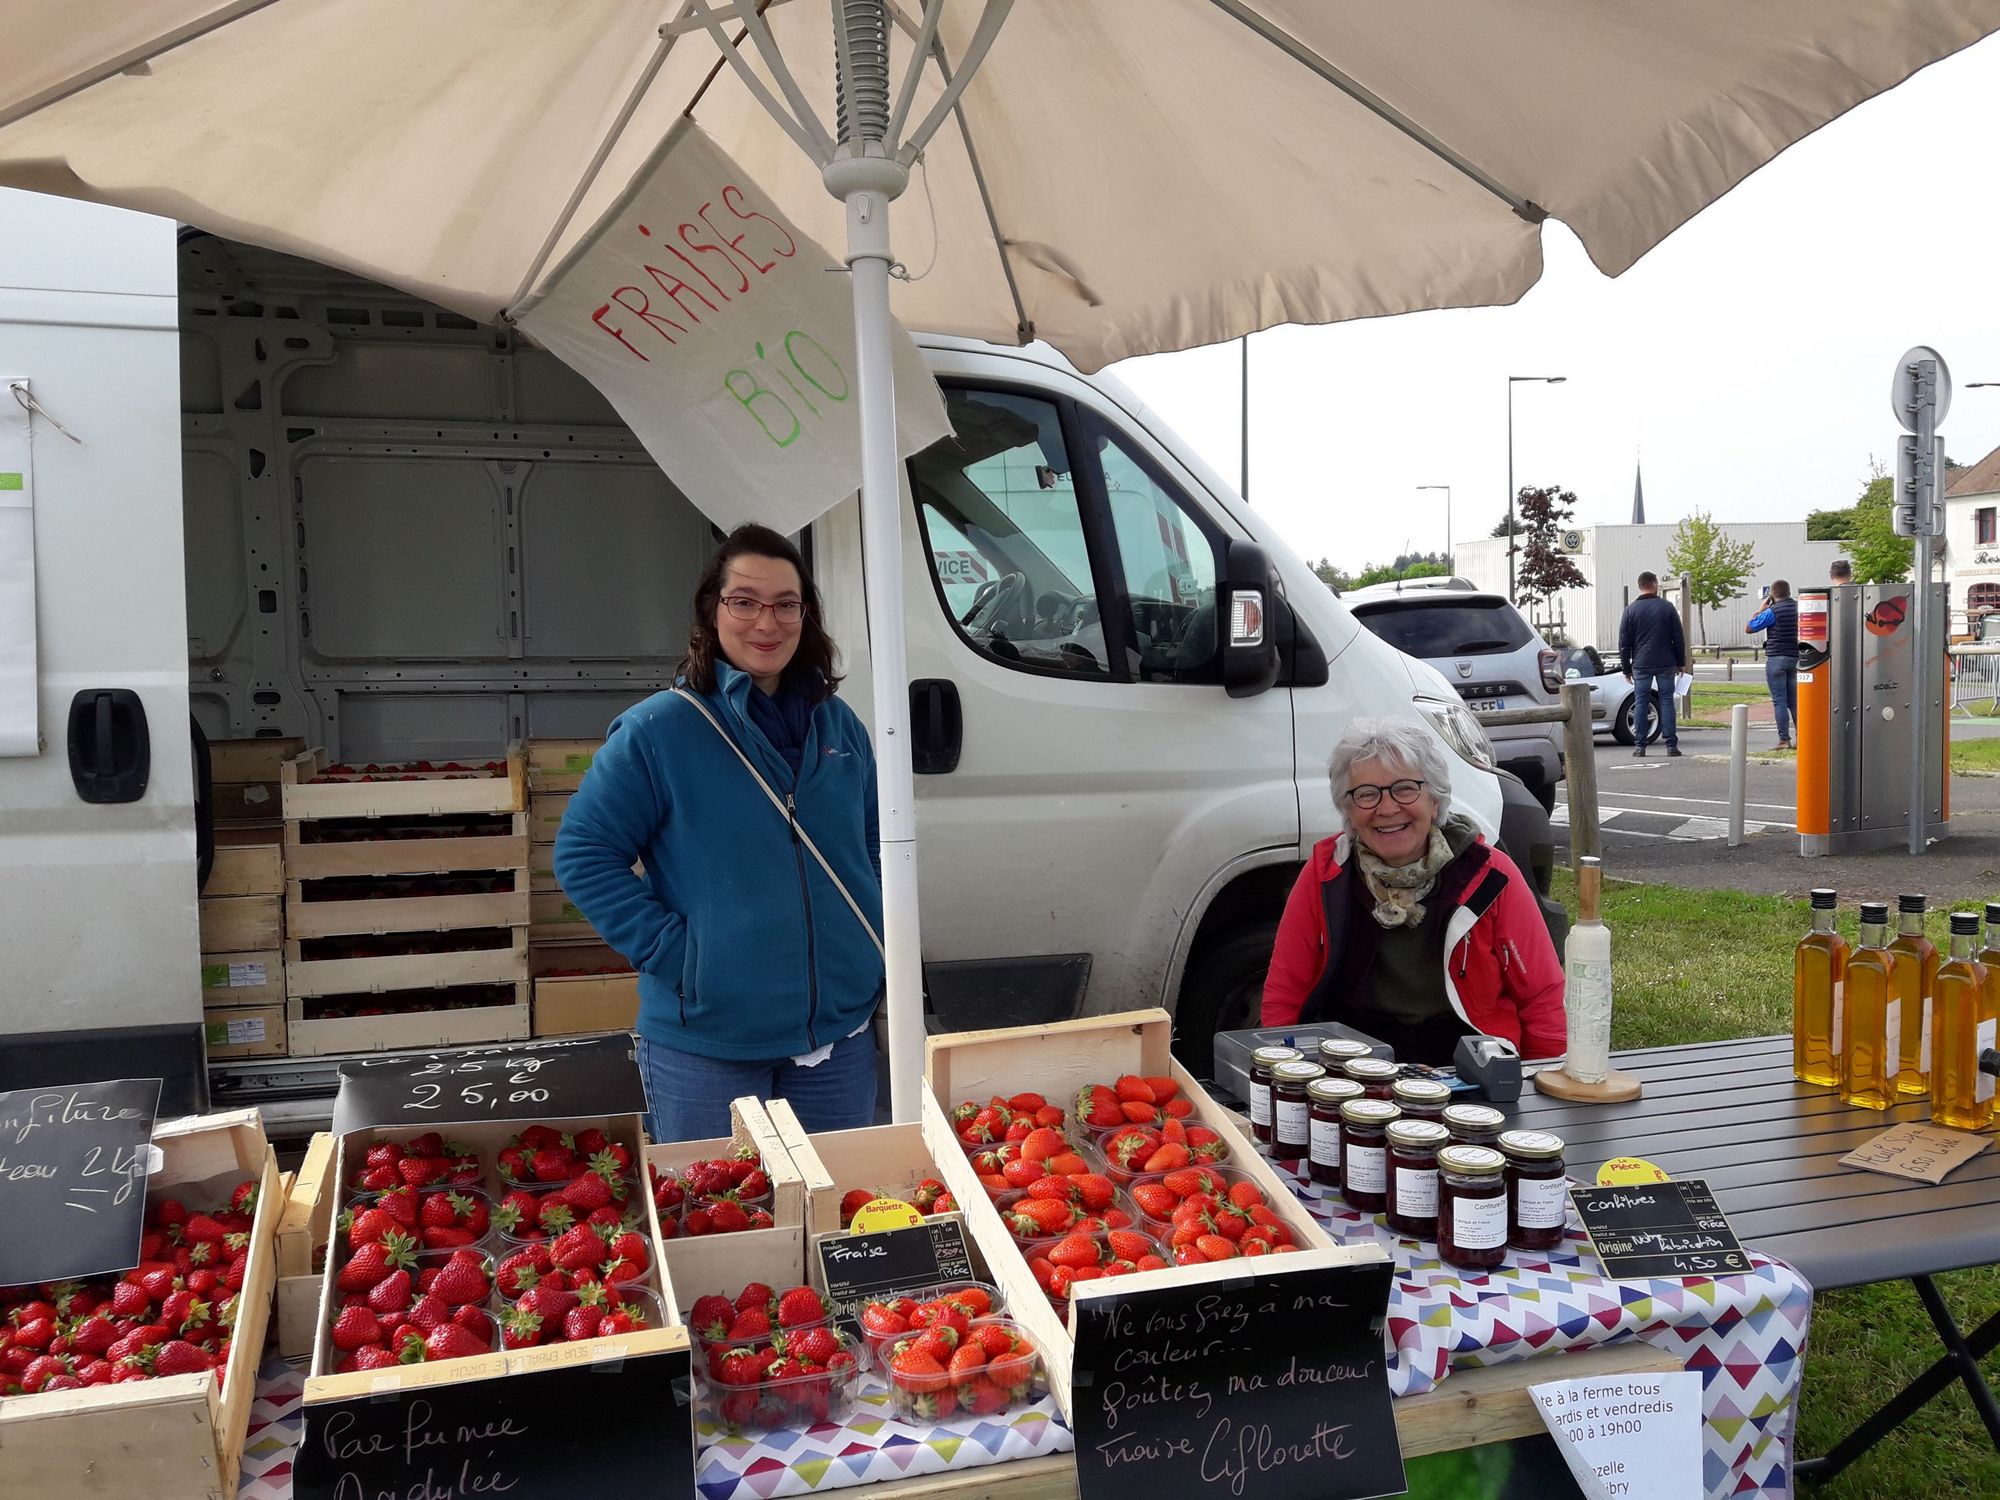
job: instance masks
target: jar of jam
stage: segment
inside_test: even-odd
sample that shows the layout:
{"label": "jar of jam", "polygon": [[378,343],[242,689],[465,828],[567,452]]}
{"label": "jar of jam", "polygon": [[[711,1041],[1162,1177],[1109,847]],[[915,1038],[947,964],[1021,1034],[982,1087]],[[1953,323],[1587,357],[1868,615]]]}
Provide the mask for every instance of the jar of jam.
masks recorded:
{"label": "jar of jam", "polygon": [[1310,1118],[1308,1164],[1310,1179],[1317,1184],[1338,1187],[1340,1179],[1341,1135],[1341,1107],[1346,1101],[1362,1098],[1362,1085],[1344,1077],[1322,1077],[1307,1084],[1307,1092]]}
{"label": "jar of jam", "polygon": [[1448,1264],[1463,1270],[1492,1270],[1504,1261],[1507,1240],[1508,1196],[1504,1178],[1505,1158],[1495,1148],[1450,1144],[1437,1153],[1441,1182],[1437,1239],[1440,1256]]}
{"label": "jar of jam", "polygon": [[1351,1060],[1372,1055],[1371,1049],[1366,1043],[1350,1038],[1336,1037],[1323,1039],[1318,1044],[1318,1059],[1330,1074],[1339,1074],[1345,1063]]}
{"label": "jar of jam", "polygon": [[1250,1118],[1253,1136],[1260,1143],[1268,1145],[1272,1140],[1272,1115],[1271,1070],[1277,1063],[1302,1060],[1303,1055],[1297,1048],[1273,1045],[1256,1048],[1250,1055]]}
{"label": "jar of jam", "polygon": [[1385,1102],[1392,1101],[1392,1086],[1400,1074],[1400,1065],[1388,1060],[1369,1056],[1351,1059],[1344,1063],[1343,1070],[1346,1076],[1362,1084],[1366,1097]]}
{"label": "jar of jam", "polygon": [[1486,1105],[1468,1103],[1448,1104],[1440,1116],[1450,1132],[1453,1144],[1495,1146],[1506,1124],[1503,1112]]}
{"label": "jar of jam", "polygon": [[1402,1111],[1405,1118],[1440,1120],[1452,1094],[1449,1086],[1437,1080],[1418,1077],[1399,1077],[1392,1084],[1392,1099]]}
{"label": "jar of jam", "polygon": [[1392,1102],[1363,1097],[1345,1102],[1341,1107],[1341,1195],[1350,1208],[1370,1214],[1383,1212],[1387,1205],[1386,1127],[1400,1117],[1400,1110]]}
{"label": "jar of jam", "polygon": [[1389,1228],[1399,1234],[1425,1240],[1437,1237],[1439,1188],[1438,1151],[1450,1142],[1447,1128],[1433,1120],[1409,1118],[1407,1114],[1387,1126],[1389,1198],[1385,1219]]}
{"label": "jar of jam", "polygon": [[1317,1063],[1300,1059],[1275,1063],[1271,1070],[1273,1133],[1270,1154],[1276,1160],[1295,1161],[1308,1156],[1310,1136],[1310,1122],[1307,1089],[1309,1084],[1324,1077],[1326,1071]]}
{"label": "jar of jam", "polygon": [[1558,1247],[1565,1235],[1568,1205],[1568,1184],[1562,1139],[1546,1131],[1514,1130],[1501,1134],[1497,1145],[1504,1158],[1509,1210],[1508,1245],[1524,1250],[1546,1250]]}

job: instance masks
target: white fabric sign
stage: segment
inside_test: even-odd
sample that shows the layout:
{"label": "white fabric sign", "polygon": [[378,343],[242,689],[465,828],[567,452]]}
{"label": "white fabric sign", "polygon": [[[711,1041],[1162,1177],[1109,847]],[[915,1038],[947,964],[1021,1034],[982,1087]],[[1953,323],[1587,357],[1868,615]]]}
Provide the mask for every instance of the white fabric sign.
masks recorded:
{"label": "white fabric sign", "polygon": [[1584,1495],[1593,1500],[1699,1500],[1704,1493],[1701,1423],[1702,1378],[1698,1372],[1677,1371],[1663,1374],[1573,1378],[1531,1386],[1528,1390]]}
{"label": "white fabric sign", "polygon": [[39,752],[33,485],[30,411],[14,396],[14,389],[28,390],[27,380],[0,378],[0,756],[36,756]]}
{"label": "white fabric sign", "polygon": [[[680,121],[621,200],[534,293],[512,312],[519,326],[597,386],[688,499],[723,529],[754,519],[785,533],[798,529],[860,487],[859,406],[851,286],[844,268],[808,237],[697,126]],[[913,340],[898,324],[891,329],[900,458],[949,433],[941,395]]]}

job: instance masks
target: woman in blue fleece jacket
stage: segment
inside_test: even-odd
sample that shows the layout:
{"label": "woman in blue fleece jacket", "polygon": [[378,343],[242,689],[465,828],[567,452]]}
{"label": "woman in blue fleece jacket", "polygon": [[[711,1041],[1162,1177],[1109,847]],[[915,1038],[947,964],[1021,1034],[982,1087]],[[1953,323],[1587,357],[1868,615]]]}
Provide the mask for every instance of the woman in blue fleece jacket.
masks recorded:
{"label": "woman in blue fleece jacket", "polygon": [[[658,693],[620,714],[564,816],[555,850],[555,874],[564,891],[606,941],[639,971],[638,1051],[656,1140],[712,1139],[729,1133],[728,1102],[745,1094],[789,1099],[809,1132],[872,1124],[877,1091],[871,1020],[884,986],[876,770],[868,735],[854,712],[836,697],[835,647],[821,623],[818,593],[796,548],[769,528],[747,524],[731,533],[696,584],[691,639],[676,680],[699,698],[791,812],[776,807],[698,706],[673,692]],[[794,830],[792,819],[818,849],[867,919],[867,927]]]}

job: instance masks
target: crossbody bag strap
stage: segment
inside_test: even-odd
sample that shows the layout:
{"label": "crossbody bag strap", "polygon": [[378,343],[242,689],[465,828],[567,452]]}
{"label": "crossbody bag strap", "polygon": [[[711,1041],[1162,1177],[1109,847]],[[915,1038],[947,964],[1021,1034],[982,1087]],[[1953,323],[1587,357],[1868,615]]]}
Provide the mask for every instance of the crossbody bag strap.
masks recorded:
{"label": "crossbody bag strap", "polygon": [[778,795],[767,780],[705,703],[699,697],[685,689],[676,687],[674,693],[692,704],[710,724],[722,740],[733,752],[831,881],[877,948],[886,957],[882,939],[844,883],[795,817],[793,809]]}

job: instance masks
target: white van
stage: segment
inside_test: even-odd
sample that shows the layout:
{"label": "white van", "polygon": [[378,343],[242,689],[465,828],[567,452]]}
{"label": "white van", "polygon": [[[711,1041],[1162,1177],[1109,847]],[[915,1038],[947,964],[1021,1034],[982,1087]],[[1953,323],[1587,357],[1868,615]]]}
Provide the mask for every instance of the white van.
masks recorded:
{"label": "white van", "polygon": [[[0,191],[0,380],[25,377],[43,410],[34,427],[42,756],[0,762],[0,1082],[166,1072],[171,1100],[198,1104],[203,1083],[196,936],[196,833],[189,714],[207,737],[300,735],[347,762],[484,757],[515,738],[597,736],[625,705],[667,684],[686,638],[687,601],[715,535],[588,384],[521,338],[332,270],[135,214]],[[1492,771],[1484,734],[1444,678],[1368,634],[1268,526],[1113,379],[1081,377],[1051,352],[923,337],[958,434],[908,464],[905,603],[919,806],[925,973],[937,1027],[1016,1024],[1156,1002],[1176,1009],[1186,1057],[1205,1067],[1212,1031],[1249,1021],[1284,898],[1309,847],[1336,826],[1323,763],[1343,724],[1362,713],[1428,722],[1457,756],[1457,801],[1547,887],[1553,856],[1547,817],[1516,779]],[[843,692],[868,716],[864,574],[857,505],[850,500],[814,523],[806,540],[849,672]],[[214,1097],[322,1113],[336,1059],[217,1065]],[[1218,581],[1268,584],[1275,650],[1224,660],[1213,624]],[[83,801],[99,756],[130,756],[143,725],[150,763],[137,801]]]}

